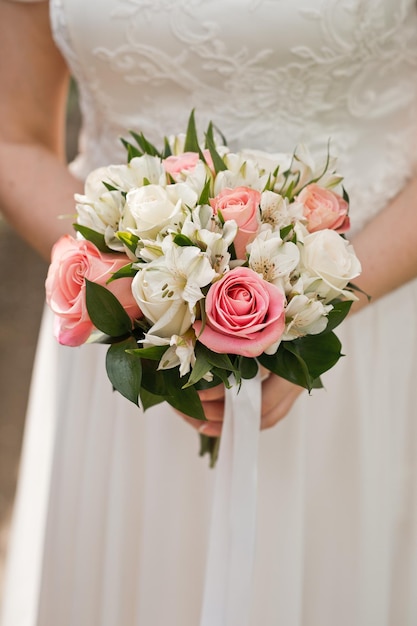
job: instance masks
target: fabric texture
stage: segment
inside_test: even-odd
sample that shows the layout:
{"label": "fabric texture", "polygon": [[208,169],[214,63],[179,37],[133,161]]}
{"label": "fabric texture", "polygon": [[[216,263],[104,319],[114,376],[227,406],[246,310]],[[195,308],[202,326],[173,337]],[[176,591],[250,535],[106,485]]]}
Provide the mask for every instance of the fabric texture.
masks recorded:
{"label": "fabric texture", "polygon": [[[290,0],[178,0],[101,0],[99,5],[78,0],[51,0],[53,33],[79,84],[84,123],[79,155],[70,168],[81,179],[93,168],[125,159],[119,137],[138,129],[160,145],[163,135],[183,130],[192,107],[202,130],[211,118],[233,146],[275,151],[291,151],[301,142],[323,155],[330,141],[351,198],[352,232],[357,232],[400,191],[414,173],[417,162],[417,9],[414,0]],[[9,559],[2,626],[196,626],[199,622],[215,472],[198,455],[198,435],[166,406],[155,407],[145,414],[112,391],[104,370],[104,347],[61,348],[53,339],[49,311],[45,313],[35,369]],[[417,376],[417,284],[415,280],[348,320],[338,332],[346,356],[324,377],[325,389],[303,394],[285,420],[261,434],[256,548],[251,617],[253,626],[414,626],[417,622],[417,430],[414,387]]]}

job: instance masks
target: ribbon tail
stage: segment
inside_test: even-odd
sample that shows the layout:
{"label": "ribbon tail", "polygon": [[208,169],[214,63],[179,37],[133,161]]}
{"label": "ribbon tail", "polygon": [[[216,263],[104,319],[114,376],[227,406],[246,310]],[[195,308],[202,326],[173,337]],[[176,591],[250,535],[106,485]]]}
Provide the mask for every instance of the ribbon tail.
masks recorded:
{"label": "ribbon tail", "polygon": [[200,626],[245,626],[249,623],[256,527],[257,471],[261,405],[261,381],[258,377],[250,380],[244,380],[239,390],[236,386],[226,391],[224,422],[216,471],[216,478],[207,562],[206,577]]}

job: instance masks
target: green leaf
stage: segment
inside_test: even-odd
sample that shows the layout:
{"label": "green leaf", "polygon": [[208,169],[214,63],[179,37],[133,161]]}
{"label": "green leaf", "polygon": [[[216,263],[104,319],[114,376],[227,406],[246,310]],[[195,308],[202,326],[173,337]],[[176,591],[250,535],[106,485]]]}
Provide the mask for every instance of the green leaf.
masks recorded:
{"label": "green leaf", "polygon": [[167,137],[164,137],[164,149],[162,154],[162,158],[167,158],[170,156],[172,156],[172,151]]}
{"label": "green leaf", "polygon": [[357,291],[362,294],[365,295],[369,303],[372,300],[372,296],[370,295],[366,292],[353,283],[349,282],[347,286],[347,288],[348,288],[353,291]]}
{"label": "green leaf", "polygon": [[195,419],[202,420],[206,420],[202,404],[198,394],[194,387],[188,387],[187,389],[173,390],[171,394],[165,398],[166,400],[171,406],[185,414]]}
{"label": "green leaf", "polygon": [[236,371],[236,368],[231,361],[229,356],[225,354],[216,353],[210,350],[200,342],[196,343],[195,351],[196,357],[204,357],[212,366],[229,371]]}
{"label": "green leaf", "polygon": [[342,355],[341,350],[341,343],[337,336],[332,331],[324,334],[307,336],[288,343],[293,344],[299,354],[304,360],[308,364],[308,368],[312,379],[319,378],[325,372],[333,367]]}
{"label": "green leaf", "polygon": [[144,348],[137,348],[137,345],[136,348],[132,350],[131,349],[131,353],[145,359],[154,360],[159,362],[168,348],[168,346],[152,346]]}
{"label": "green leaf", "polygon": [[275,355],[267,355],[263,354],[257,357],[260,364],[267,369],[281,377],[311,391],[313,384],[313,380],[310,375],[306,364],[300,356],[288,350],[283,342]]}
{"label": "green leaf", "polygon": [[102,183],[106,188],[109,191],[119,191],[121,190],[111,184],[104,181],[102,181]]}
{"label": "green leaf", "polygon": [[155,395],[163,396],[165,397],[180,391],[183,383],[179,376],[178,368],[175,368],[167,370],[158,370],[159,360],[148,359],[142,358],[142,387]]}
{"label": "green leaf", "polygon": [[159,362],[142,359],[142,388],[154,395],[162,397],[173,407],[187,415],[196,419],[205,419],[203,408],[197,392],[193,386],[182,390],[183,380],[179,375],[179,369],[177,368],[161,371],[157,369]]}
{"label": "green leaf", "polygon": [[342,192],[343,198],[347,203],[349,206],[350,200],[348,193],[344,187],[343,185],[342,187]]}
{"label": "green leaf", "polygon": [[185,235],[179,233],[174,236],[173,240],[175,244],[181,247],[195,246],[191,239],[190,239]]}
{"label": "green leaf", "polygon": [[113,273],[111,277],[108,279],[107,284],[108,284],[113,281],[120,278],[133,278],[139,270],[133,268],[131,263],[129,263],[121,268],[117,271]]}
{"label": "green leaf", "polygon": [[196,390],[203,390],[212,388],[221,384],[223,384],[223,382],[219,377],[215,375],[215,371],[212,371],[213,375],[213,379],[210,381],[208,381],[204,379],[200,379],[194,386]]}
{"label": "green leaf", "polygon": [[296,186],[298,182],[299,176],[297,178],[292,180],[289,185],[287,189],[285,191],[284,197],[288,198],[290,201],[292,198],[294,189]]}
{"label": "green leaf", "polygon": [[130,162],[133,158],[143,156],[143,152],[140,151],[137,147],[133,145],[125,139],[121,138],[121,142],[122,142],[127,152],[127,161]]}
{"label": "green leaf", "polygon": [[256,359],[240,356],[238,362],[238,369],[243,379],[250,379],[254,378],[257,374],[259,368]]}
{"label": "green leaf", "polygon": [[89,316],[95,327],[103,333],[112,337],[119,337],[130,333],[132,326],[132,322],[123,307],[114,295],[106,288],[85,278],[86,286],[86,303]]}
{"label": "green leaf", "polygon": [[[212,370],[213,375],[220,379],[224,386],[228,389],[232,388],[232,384],[229,380],[229,375],[226,370],[219,368],[214,367]],[[233,374],[235,374],[235,379],[238,384],[240,380],[240,376],[238,372],[237,371]]]}
{"label": "green leaf", "polygon": [[137,343],[133,337],[130,337],[121,342],[113,344],[109,347],[106,357],[106,368],[107,374],[114,388],[125,397],[132,402],[137,405],[141,384],[142,368],[140,359],[134,356],[127,351]]}
{"label": "green leaf", "polygon": [[198,201],[198,205],[202,205],[209,204],[211,183],[210,179],[207,179]]}
{"label": "green leaf", "polygon": [[144,411],[151,407],[161,403],[165,401],[165,398],[162,396],[156,395],[141,387],[140,394],[140,403]]}
{"label": "green leaf", "polygon": [[341,343],[333,332],[307,336],[293,341],[283,341],[275,355],[268,355],[262,354],[258,359],[259,363],[276,374],[288,380],[309,390],[321,385],[320,376],[335,365],[341,356]]}
{"label": "green leaf", "polygon": [[332,302],[333,308],[330,312],[327,317],[328,321],[327,326],[321,334],[325,334],[331,331],[339,325],[345,318],[347,316],[352,305],[352,301],[339,301],[337,302]]}
{"label": "green leaf", "polygon": [[286,240],[284,239],[293,231],[294,227],[293,223],[288,225],[280,229],[280,236],[282,240]]}
{"label": "green leaf", "polygon": [[206,145],[210,153],[215,171],[216,175],[220,171],[227,170],[227,167],[223,160],[217,151],[215,144],[213,132],[213,124],[210,122],[208,129],[206,133]]}
{"label": "green leaf", "polygon": [[184,148],[184,152],[195,152],[200,153],[201,151],[199,144],[198,138],[195,121],[194,108],[189,117],[187,128],[185,141]]}
{"label": "green leaf", "polygon": [[102,252],[114,252],[106,245],[104,235],[88,227],[75,223],[73,225],[74,230],[80,233],[84,238],[92,243]]}
{"label": "green leaf", "polygon": [[135,140],[139,147],[142,151],[144,153],[152,156],[156,156],[161,157],[160,153],[153,144],[148,141],[145,137],[143,133],[139,134],[133,131],[129,131],[131,135]]}
{"label": "green leaf", "polygon": [[187,383],[183,387],[183,389],[194,385],[198,382],[212,369],[212,365],[210,363],[206,358],[205,353],[202,351],[196,350],[196,360],[189,377]]}
{"label": "green leaf", "polygon": [[213,128],[219,135],[221,139],[223,145],[225,146],[229,145],[227,143],[227,140],[225,136],[219,128],[214,124],[213,123]]}

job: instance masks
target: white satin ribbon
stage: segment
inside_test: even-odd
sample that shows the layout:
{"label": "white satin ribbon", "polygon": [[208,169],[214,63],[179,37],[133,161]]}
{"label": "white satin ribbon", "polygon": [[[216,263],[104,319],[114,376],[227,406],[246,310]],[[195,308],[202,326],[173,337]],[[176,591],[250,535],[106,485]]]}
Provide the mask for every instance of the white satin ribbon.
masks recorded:
{"label": "white satin ribbon", "polygon": [[249,624],[256,526],[257,473],[261,405],[261,380],[259,376],[249,380],[243,380],[240,390],[234,385],[230,390],[226,390],[224,422],[216,471],[216,477],[202,612],[200,626],[245,626]]}

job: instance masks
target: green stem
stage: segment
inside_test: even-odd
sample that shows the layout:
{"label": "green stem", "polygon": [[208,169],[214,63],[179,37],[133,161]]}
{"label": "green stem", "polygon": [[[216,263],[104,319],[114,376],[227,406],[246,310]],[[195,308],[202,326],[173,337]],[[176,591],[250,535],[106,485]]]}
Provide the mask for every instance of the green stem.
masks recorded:
{"label": "green stem", "polygon": [[214,468],[218,457],[220,441],[220,437],[209,437],[206,435],[200,433],[200,456],[208,454],[210,458],[210,462],[209,464],[210,468]]}

